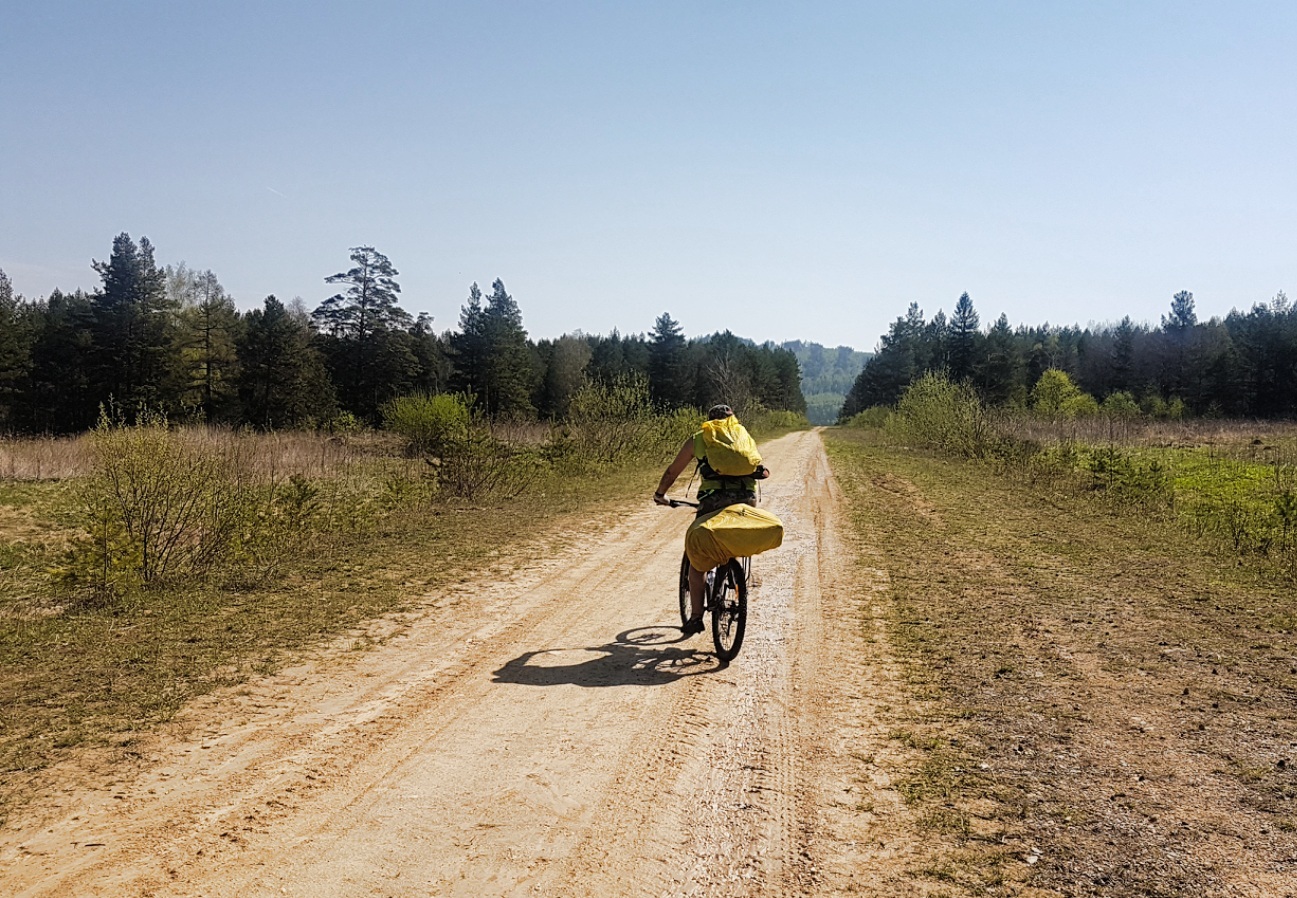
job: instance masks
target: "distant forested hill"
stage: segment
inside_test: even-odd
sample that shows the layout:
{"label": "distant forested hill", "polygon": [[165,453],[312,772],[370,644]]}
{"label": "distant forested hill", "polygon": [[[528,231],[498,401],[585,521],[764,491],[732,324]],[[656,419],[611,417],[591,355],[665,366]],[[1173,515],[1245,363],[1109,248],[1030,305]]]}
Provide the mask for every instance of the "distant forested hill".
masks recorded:
{"label": "distant forested hill", "polygon": [[839,346],[831,349],[816,343],[797,340],[783,343],[780,348],[792,351],[799,362],[802,377],[801,388],[806,400],[808,417],[813,424],[834,424],[846,395],[872,353],[858,351],[846,346]]}

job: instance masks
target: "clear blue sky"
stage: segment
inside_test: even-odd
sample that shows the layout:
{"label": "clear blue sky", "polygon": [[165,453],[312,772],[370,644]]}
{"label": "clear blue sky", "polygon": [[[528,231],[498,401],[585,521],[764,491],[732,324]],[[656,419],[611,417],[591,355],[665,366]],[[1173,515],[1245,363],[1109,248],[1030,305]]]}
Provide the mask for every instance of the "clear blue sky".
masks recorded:
{"label": "clear blue sky", "polygon": [[1297,4],[1232,2],[558,3],[120,2],[7,2],[0,30],[0,265],[26,297],[98,285],[90,260],[107,258],[116,233],[150,237],[162,262],[213,270],[244,309],[271,293],[315,306],[332,292],[322,279],[348,266],[348,247],[373,244],[399,268],[405,309],[433,313],[438,329],[455,326],[470,283],[504,279],[535,338],[573,330],[643,332],[666,309],[694,336],[726,327],[759,340],[799,338],[868,349],[912,300],[930,316],[968,290],[985,323],[1005,311],[1013,324],[1158,319],[1177,290],[1193,290],[1203,319],[1297,288]]}

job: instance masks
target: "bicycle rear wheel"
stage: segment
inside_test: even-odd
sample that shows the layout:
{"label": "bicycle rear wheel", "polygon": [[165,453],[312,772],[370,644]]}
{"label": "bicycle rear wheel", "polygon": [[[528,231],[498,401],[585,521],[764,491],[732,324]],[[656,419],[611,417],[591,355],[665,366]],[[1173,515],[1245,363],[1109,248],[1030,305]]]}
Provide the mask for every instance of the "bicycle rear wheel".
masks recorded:
{"label": "bicycle rear wheel", "polygon": [[679,582],[679,607],[682,627],[686,624],[690,618],[691,605],[689,594],[689,577],[690,563],[687,554],[682,559]]}
{"label": "bicycle rear wheel", "polygon": [[747,580],[740,560],[732,560],[717,569],[711,592],[712,630],[713,640],[718,658],[725,663],[731,660],[739,653],[745,631],[747,602]]}

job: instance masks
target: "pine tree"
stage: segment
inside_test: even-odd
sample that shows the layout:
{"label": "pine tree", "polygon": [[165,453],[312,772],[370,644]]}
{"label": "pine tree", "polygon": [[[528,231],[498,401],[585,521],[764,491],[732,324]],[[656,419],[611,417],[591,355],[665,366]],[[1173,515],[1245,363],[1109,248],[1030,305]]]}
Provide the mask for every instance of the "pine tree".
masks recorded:
{"label": "pine tree", "polygon": [[16,428],[20,414],[20,405],[28,389],[32,358],[33,337],[28,316],[13,291],[11,283],[4,271],[0,269],[0,434]]}
{"label": "pine tree", "polygon": [[496,279],[492,286],[492,292],[483,311],[484,334],[487,352],[483,402],[491,415],[531,415],[535,413],[531,398],[537,379],[537,372],[522,322],[521,311],[515,300],[509,295],[501,279]]}
{"label": "pine tree", "polygon": [[1169,333],[1184,333],[1197,324],[1197,319],[1194,304],[1193,294],[1188,291],[1180,291],[1173,296],[1169,315],[1162,316],[1162,328]]}
{"label": "pine tree", "polygon": [[102,281],[102,288],[94,297],[94,332],[96,364],[93,380],[99,387],[99,400],[116,403],[130,416],[143,407],[161,407],[167,398],[162,391],[168,367],[167,335],[172,307],[166,296],[164,272],[155,264],[153,247],[147,238],[141,238],[138,247],[126,232],[114,239],[112,254],[107,262],[92,262]]}
{"label": "pine tree", "polygon": [[610,384],[629,370],[626,365],[623,338],[615,327],[607,336],[592,336],[588,338],[591,346],[592,356],[588,369],[591,379],[603,384]]}
{"label": "pine tree", "polygon": [[1134,345],[1136,329],[1129,316],[1125,316],[1114,331],[1111,364],[1112,377],[1111,382],[1113,390],[1131,392],[1134,388],[1135,350]]}
{"label": "pine tree", "polygon": [[802,414],[807,414],[807,403],[802,388],[801,369],[796,355],[791,350],[766,346],[765,350],[771,359],[774,370],[774,380],[772,384],[772,391],[764,400],[770,408],[792,411]]}
{"label": "pine tree", "polygon": [[1180,291],[1173,296],[1169,314],[1161,317],[1162,330],[1166,341],[1162,358],[1160,382],[1163,393],[1166,398],[1178,397],[1184,399],[1192,375],[1189,369],[1188,358],[1190,338],[1197,323],[1192,292]]}
{"label": "pine tree", "polygon": [[400,287],[395,279],[398,274],[388,258],[369,245],[351,248],[352,268],[325,278],[326,283],[348,285],[345,290],[328,298],[311,315],[322,333],[321,343],[331,373],[344,405],[362,418],[376,422],[382,402],[409,389],[417,372],[418,364],[413,352],[411,335],[412,319],[396,302]]}
{"label": "pine tree", "polygon": [[971,379],[978,364],[979,336],[979,317],[967,292],[960,297],[954,309],[950,326],[950,376],[953,381],[959,382]]}
{"label": "pine tree", "polygon": [[30,387],[23,405],[22,419],[27,430],[42,432],[67,433],[86,429],[94,425],[98,413],[99,391],[93,387],[91,377],[97,366],[94,343],[95,310],[93,300],[81,291],[66,295],[56,288],[46,300],[35,303],[32,314],[34,336],[31,353]]}
{"label": "pine tree", "polygon": [[313,345],[313,334],[306,313],[291,311],[272,295],[266,298],[262,309],[248,313],[238,345],[240,368],[238,383],[245,419],[254,426],[264,430],[301,426],[312,421],[324,421],[332,415],[334,404],[333,388],[318,352]]}
{"label": "pine tree", "polygon": [[1027,395],[1022,378],[1024,366],[1006,315],[1002,314],[986,336],[980,362],[974,376],[979,391],[988,404],[997,406],[1012,403],[1023,404]]}
{"label": "pine tree", "polygon": [[432,328],[433,317],[421,312],[410,331],[412,339],[412,350],[418,366],[413,385],[416,390],[429,395],[441,393],[449,389],[452,375],[451,352],[446,335],[439,335]]}
{"label": "pine tree", "polygon": [[478,285],[475,281],[470,287],[468,300],[462,308],[459,321],[460,331],[451,335],[450,342],[454,367],[453,383],[458,390],[479,398],[486,388],[488,351],[485,313],[482,294]]}
{"label": "pine tree", "polygon": [[917,303],[911,303],[906,314],[896,319],[880,342],[878,350],[864,366],[847,394],[840,415],[845,420],[870,407],[895,404],[908,386],[926,370],[924,364],[931,351],[923,344],[930,328],[923,323],[923,315]]}
{"label": "pine tree", "polygon": [[685,338],[680,324],[665,312],[656,319],[654,327],[650,334],[649,351],[649,382],[651,399],[661,408],[670,409],[688,405],[694,392],[694,373],[691,366]]}
{"label": "pine tree", "polygon": [[[925,371],[943,372],[948,374],[950,369],[950,325],[943,310],[939,309],[930,322],[924,325],[920,336],[915,337],[922,342],[925,349],[918,349],[920,367]],[[910,307],[911,311],[918,310],[918,305],[912,303]]]}
{"label": "pine tree", "polygon": [[592,358],[592,351],[589,343],[581,333],[562,336],[547,346],[545,370],[539,410],[551,419],[561,419],[566,416],[573,397],[588,380],[587,368]]}

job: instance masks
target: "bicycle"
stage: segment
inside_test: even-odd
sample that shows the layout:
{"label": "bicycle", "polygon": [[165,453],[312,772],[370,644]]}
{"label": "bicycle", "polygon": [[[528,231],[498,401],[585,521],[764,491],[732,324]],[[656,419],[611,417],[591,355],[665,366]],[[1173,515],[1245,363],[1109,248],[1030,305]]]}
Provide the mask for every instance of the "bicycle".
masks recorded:
{"label": "bicycle", "polygon": [[[704,612],[710,612],[713,642],[717,656],[723,662],[728,662],[737,656],[742,644],[746,622],[748,585],[750,581],[751,559],[746,557],[731,559],[707,572],[704,599]],[[684,554],[681,564],[679,586],[679,604],[682,626],[690,619],[691,607],[688,582],[690,566],[688,555]],[[667,503],[673,508],[683,506],[698,508],[698,503],[673,499]]]}

